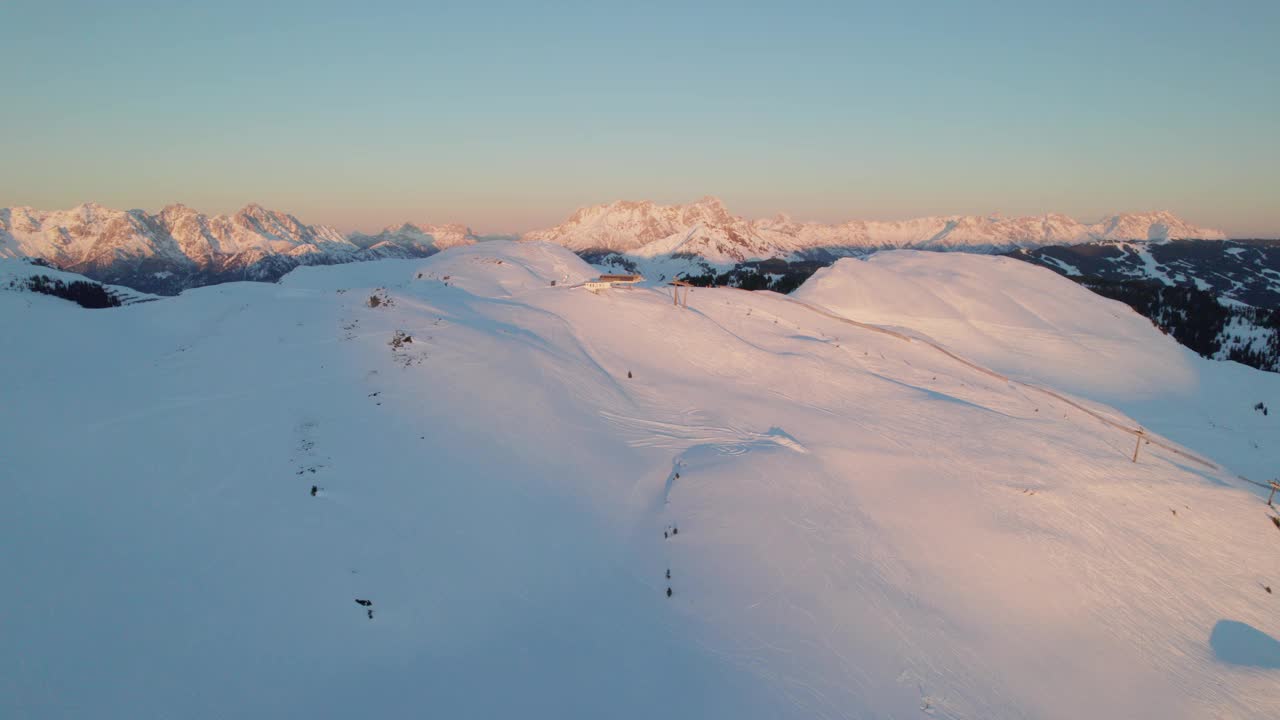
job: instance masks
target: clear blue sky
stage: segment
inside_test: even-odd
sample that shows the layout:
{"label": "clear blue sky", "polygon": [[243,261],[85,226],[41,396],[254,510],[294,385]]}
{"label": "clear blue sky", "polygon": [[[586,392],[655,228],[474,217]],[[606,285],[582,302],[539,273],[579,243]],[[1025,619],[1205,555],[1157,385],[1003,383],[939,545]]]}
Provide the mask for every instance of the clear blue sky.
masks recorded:
{"label": "clear blue sky", "polygon": [[897,218],[924,214],[1062,211],[1088,221],[1111,211],[1166,209],[1237,235],[1280,236],[1280,2],[741,2],[507,3],[57,0],[0,0],[0,206],[68,207],[83,201],[155,209],[174,200],[217,213],[254,201],[351,230],[404,221],[463,221],[485,231],[518,231],[557,222],[579,205],[625,198],[672,202],[719,194],[733,210],[752,217],[784,210],[801,219]]}

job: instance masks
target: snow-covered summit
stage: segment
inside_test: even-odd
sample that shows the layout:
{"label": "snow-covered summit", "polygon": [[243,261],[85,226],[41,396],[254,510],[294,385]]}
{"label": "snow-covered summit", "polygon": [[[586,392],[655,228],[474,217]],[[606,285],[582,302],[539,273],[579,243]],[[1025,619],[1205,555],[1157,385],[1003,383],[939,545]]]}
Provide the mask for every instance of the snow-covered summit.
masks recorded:
{"label": "snow-covered summit", "polygon": [[940,342],[962,355],[1013,377],[1057,388],[1125,411],[1144,424],[1206,454],[1216,454],[1233,467],[1254,477],[1268,477],[1280,456],[1262,449],[1261,437],[1272,431],[1270,418],[1255,411],[1253,406],[1280,383],[1280,377],[1234,363],[1209,360],[1182,346],[1121,302],[1108,300],[1075,283],[1051,276],[1043,268],[1012,258],[970,254],[947,255],[905,250],[880,252],[863,259],[843,259],[811,276],[794,294],[795,298],[868,322],[906,328]]}
{"label": "snow-covered summit", "polygon": [[471,228],[461,224],[416,224],[407,222],[399,225],[392,225],[373,235],[356,232],[349,235],[348,239],[359,247],[375,251],[382,249],[404,249],[418,251],[422,254],[428,254],[452,247],[477,243],[481,238]]}
{"label": "snow-covered summit", "polygon": [[162,292],[172,292],[207,282],[229,279],[272,279],[300,264],[348,262],[362,258],[359,249],[338,231],[326,226],[305,224],[292,215],[251,204],[231,215],[206,215],[184,205],[173,204],[152,215],[142,210],[116,210],[91,202],[65,211],[43,211],[25,207],[0,209],[0,257],[37,257],[98,280]]}
{"label": "snow-covered summit", "polygon": [[785,215],[752,221],[730,213],[721,201],[710,196],[691,204],[664,206],[649,202],[622,201],[579,209],[563,225],[526,234],[525,238],[559,243],[576,251],[597,250],[628,254],[643,258],[675,254],[695,255],[713,263],[729,263],[823,251],[837,254],[874,249],[897,248],[993,251],[1110,239],[1139,240],[1163,240],[1185,238],[1222,239],[1221,231],[1196,227],[1166,212],[1120,214],[1092,223],[1083,223],[1061,214],[1007,218],[999,215],[926,217],[900,221],[851,221],[835,225],[810,222],[797,222]]}
{"label": "snow-covered summit", "polygon": [[737,234],[745,230],[748,223],[731,215],[718,198],[708,196],[694,203],[664,207],[649,201],[621,201],[579,209],[563,224],[551,229],[526,233],[523,239],[555,242],[576,251],[599,250],[631,252],[651,243],[686,235],[699,226],[709,232]]}
{"label": "snow-covered summit", "polygon": [[[477,235],[468,225],[402,223],[373,234],[353,233],[348,237],[328,226],[306,224],[293,215],[250,204],[230,215],[208,215],[181,204],[172,204],[153,214],[140,210],[118,210],[88,202],[66,211],[43,211],[26,207],[0,208],[0,257],[37,257],[97,280],[170,295],[193,286],[233,280],[274,280],[299,265],[333,264],[376,259],[422,257],[453,247],[506,237]],[[579,209],[561,226],[524,234],[524,240],[553,242],[578,252],[610,252],[625,255],[664,275],[701,264],[723,266],[759,259],[824,259],[886,248],[993,251],[1102,240],[1157,241],[1189,237],[1222,238],[1221,232],[1194,227],[1167,212],[1117,215],[1088,225],[1057,214],[1009,219],[997,215],[936,217],[899,221],[852,221],[834,225],[796,221],[784,215],[751,221],[731,213],[720,199],[708,196],[690,204],[665,206],[648,201],[621,201]]]}
{"label": "snow-covered summit", "polygon": [[[1269,717],[1280,715],[1280,618],[1275,611],[1280,562],[1263,495],[1236,477],[1254,454],[1276,467],[1276,428],[1251,403],[1280,407],[1280,376],[1193,357],[1174,343],[1134,344],[1135,315],[1049,271],[998,259],[895,253],[816,276],[811,298],[695,287],[681,309],[660,286],[589,292],[570,281],[592,270],[562,246],[500,242],[453,248],[426,258],[295,269],[278,284],[230,283],[102,313],[0,293],[0,377],[8,378],[0,420],[6,500],[0,507],[0,571],[9,587],[0,660],[0,716],[395,717],[429,714],[450,717],[784,718]],[[1177,388],[1142,385],[1127,395],[1103,379],[1114,369],[1126,381],[1144,362]],[[1076,345],[1098,382],[1035,355]],[[1220,398],[1205,406],[1170,399],[1197,381]],[[1239,436],[1238,444],[1203,445],[1216,433]],[[1138,425],[1150,441],[1132,462]],[[1116,409],[1095,391],[1131,404]]]}

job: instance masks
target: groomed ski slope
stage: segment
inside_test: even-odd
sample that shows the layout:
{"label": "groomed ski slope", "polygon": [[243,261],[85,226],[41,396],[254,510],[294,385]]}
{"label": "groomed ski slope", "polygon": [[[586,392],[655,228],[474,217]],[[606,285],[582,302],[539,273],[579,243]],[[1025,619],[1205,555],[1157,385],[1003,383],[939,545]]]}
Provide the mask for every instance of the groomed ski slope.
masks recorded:
{"label": "groomed ski slope", "polygon": [[1254,405],[1280,409],[1280,374],[1261,371],[1236,363],[1205,359],[1177,343],[1124,304],[1102,298],[1075,283],[1027,263],[1008,258],[961,254],[955,256],[915,251],[880,252],[864,260],[846,259],[816,273],[792,297],[868,323],[908,328],[909,334],[932,339],[965,357],[1016,379],[1042,384],[1123,410],[1145,427],[1187,445],[1255,481],[1275,478],[1280,469],[1280,416],[1260,413]]}
{"label": "groomed ski slope", "polygon": [[[156,302],[91,312],[48,297],[0,292],[1,441],[6,499],[0,506],[0,573],[8,585],[0,627],[0,715],[8,717],[702,717],[889,718],[1270,717],[1280,712],[1280,598],[1263,590],[1280,584],[1279,537],[1262,501],[1227,469],[1210,469],[1153,444],[1132,464],[1133,437],[1094,415],[1136,426],[1139,420],[1077,397],[1095,415],[939,351],[770,293],[696,289],[683,310],[659,287],[591,293],[575,286],[595,273],[565,249],[541,243],[485,243],[418,260],[297,269],[277,285],[242,283],[206,287]],[[1074,287],[1045,270],[1045,292]],[[392,349],[397,330],[413,340]]]}

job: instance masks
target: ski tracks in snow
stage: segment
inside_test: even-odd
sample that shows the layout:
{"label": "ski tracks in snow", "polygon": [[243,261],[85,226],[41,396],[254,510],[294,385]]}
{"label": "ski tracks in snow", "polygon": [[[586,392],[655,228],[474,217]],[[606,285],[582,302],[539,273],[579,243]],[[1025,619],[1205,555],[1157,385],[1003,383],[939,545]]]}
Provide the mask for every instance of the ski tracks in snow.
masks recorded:
{"label": "ski tracks in snow", "polygon": [[779,428],[773,428],[764,433],[736,427],[698,424],[686,424],[620,415],[609,411],[601,410],[601,415],[629,438],[628,444],[634,447],[653,447],[684,451],[697,446],[709,446],[724,454],[731,455],[743,454],[755,446],[778,446],[800,453],[808,453],[807,448]]}

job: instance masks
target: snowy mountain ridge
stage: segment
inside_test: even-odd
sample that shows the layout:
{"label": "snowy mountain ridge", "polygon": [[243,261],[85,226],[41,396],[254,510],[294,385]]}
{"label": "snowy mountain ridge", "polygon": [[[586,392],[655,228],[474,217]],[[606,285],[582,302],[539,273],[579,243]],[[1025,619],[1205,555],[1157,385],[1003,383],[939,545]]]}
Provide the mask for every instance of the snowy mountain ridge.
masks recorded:
{"label": "snowy mountain ridge", "polygon": [[459,223],[437,224],[416,224],[407,222],[399,225],[390,225],[373,235],[356,232],[349,234],[347,239],[361,248],[401,248],[434,252],[457,246],[472,244],[485,240],[483,236],[478,235],[469,227]]}
{"label": "snowy mountain ridge", "polygon": [[1143,243],[1112,241],[1070,246],[1051,246],[1013,251],[1009,256],[1054,270],[1106,296],[1125,301],[1188,346],[1207,357],[1235,360],[1259,368],[1280,372],[1280,240],[1233,241],[1178,240],[1165,243]]}
{"label": "snowy mountain ridge", "polygon": [[[0,654],[3,717],[404,717],[430,713],[444,717],[788,718],[1273,717],[1280,713],[1276,535],[1262,490],[1239,479],[1277,467],[1276,416],[1254,406],[1280,407],[1280,376],[1196,357],[1129,310],[1045,269],[1008,258],[902,251],[837,262],[792,296],[693,287],[684,309],[655,284],[593,293],[580,286],[597,271],[556,244],[497,242],[456,247],[425,258],[295,268],[277,284],[230,283],[128,306],[92,311],[40,294],[0,292],[0,377],[16,378],[0,408],[0,446],[8,492],[0,519],[0,573],[13,586]],[[1151,441],[1133,459],[1137,425]],[[10,261],[0,272],[38,272]]]}
{"label": "snowy mountain ridge", "polygon": [[[81,295],[87,290],[97,295],[102,305],[117,306],[128,305],[159,300],[158,296],[146,294],[125,286],[105,285],[90,280],[85,276],[60,270],[45,264],[42,260],[31,258],[0,258],[0,292],[28,293],[28,302],[46,302],[31,295],[53,295],[74,301],[78,284]],[[71,292],[64,291],[70,285]]]}
{"label": "snowy mountain ridge", "polygon": [[293,215],[250,204],[232,215],[207,215],[181,204],[169,205],[153,215],[142,210],[118,210],[88,202],[66,211],[42,211],[28,207],[0,208],[0,257],[36,257],[102,282],[125,285],[145,291],[170,294],[195,286],[233,280],[258,280],[273,281],[299,265],[334,264],[386,258],[424,257],[445,248],[477,240],[465,226],[406,226],[385,230],[379,236],[358,236],[359,244],[330,226],[305,224]]}
{"label": "snowy mountain ridge", "polygon": [[[375,259],[421,257],[452,247],[508,237],[479,235],[463,224],[405,224],[388,226],[376,234],[352,233],[348,236],[329,226],[306,224],[293,215],[251,204],[231,215],[207,215],[177,203],[152,214],[139,210],[118,210],[87,202],[70,210],[44,211],[26,207],[0,208],[0,257],[36,257],[104,283],[127,285],[146,292],[172,294],[191,287],[231,280],[273,281],[298,265],[335,264]],[[522,240],[553,242],[585,255],[613,253],[643,265],[646,272],[661,275],[770,258],[829,260],[876,249],[903,248],[989,252],[1100,240],[1161,241],[1180,238],[1223,238],[1219,231],[1195,227],[1167,212],[1120,214],[1089,225],[1055,213],[1037,217],[961,216],[931,217],[900,221],[853,221],[834,225],[795,221],[784,215],[751,221],[731,213],[718,198],[707,197],[691,204],[664,206],[649,202],[622,201],[579,209],[562,226],[526,233]]]}
{"label": "snowy mountain ridge", "polygon": [[795,221],[785,215],[751,221],[731,213],[718,198],[708,196],[694,203],[666,206],[647,201],[621,201],[579,209],[562,225],[525,234],[523,239],[555,242],[578,252],[604,251],[644,258],[678,255],[696,256],[717,265],[769,258],[797,258],[816,253],[843,255],[870,250],[897,248],[991,252],[1021,248],[1109,240],[1162,241],[1185,238],[1226,239],[1221,231],[1193,226],[1167,211],[1118,214],[1093,223],[1083,223],[1061,214],[1007,218],[1000,216],[936,216],[897,221],[854,220],[838,224]]}

